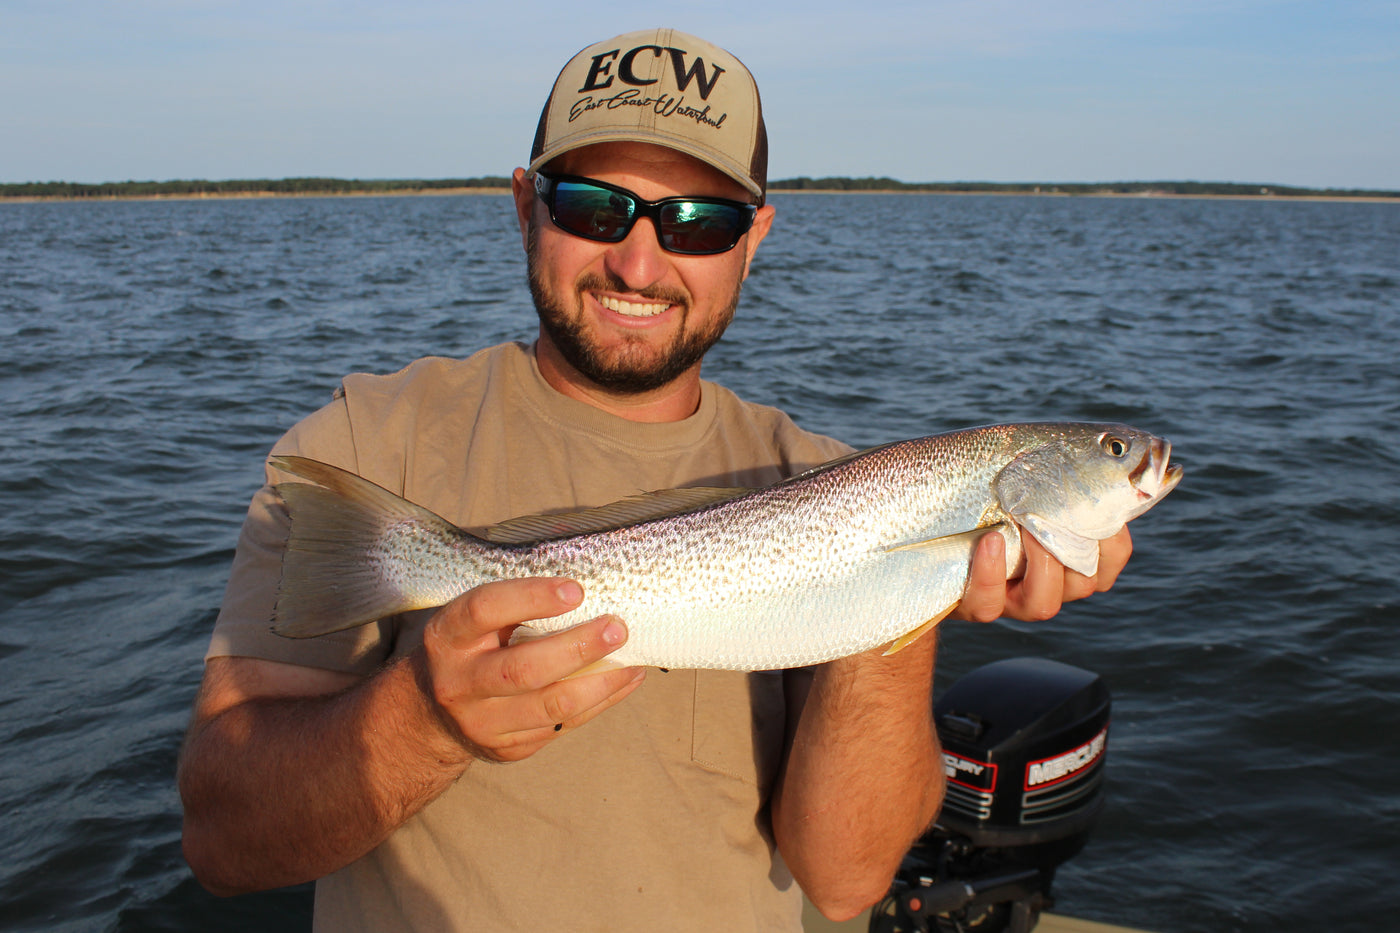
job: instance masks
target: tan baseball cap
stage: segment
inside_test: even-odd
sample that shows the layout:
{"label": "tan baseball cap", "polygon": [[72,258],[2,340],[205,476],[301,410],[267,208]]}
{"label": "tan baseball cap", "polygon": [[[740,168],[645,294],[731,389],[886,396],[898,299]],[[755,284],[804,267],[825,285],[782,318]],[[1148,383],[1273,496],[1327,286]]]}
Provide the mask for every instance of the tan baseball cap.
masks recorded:
{"label": "tan baseball cap", "polygon": [[560,73],[541,114],[528,169],[532,173],[562,153],[599,142],[642,141],[669,147],[704,161],[738,181],[762,203],[766,187],[767,142],[758,89],[750,72],[738,59],[711,43],[672,29],[655,29],[630,33],[589,46],[573,57]]}

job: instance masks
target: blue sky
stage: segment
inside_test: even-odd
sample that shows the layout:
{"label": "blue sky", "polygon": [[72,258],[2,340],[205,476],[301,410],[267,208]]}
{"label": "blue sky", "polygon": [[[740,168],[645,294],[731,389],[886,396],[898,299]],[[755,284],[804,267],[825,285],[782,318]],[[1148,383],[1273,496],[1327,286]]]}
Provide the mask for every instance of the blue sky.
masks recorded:
{"label": "blue sky", "polygon": [[0,0],[0,182],[279,177],[430,178],[504,174],[525,161],[540,106],[558,69],[579,47],[624,31],[666,24],[704,36],[738,54],[759,79],[771,141],[770,176],[886,175],[908,181],[1043,181],[1206,180],[1400,190],[1400,2],[1282,2],[1278,0],[1011,0],[892,2],[878,0],[676,3],[665,17],[654,3],[449,2],[434,0],[360,2],[128,0]]}

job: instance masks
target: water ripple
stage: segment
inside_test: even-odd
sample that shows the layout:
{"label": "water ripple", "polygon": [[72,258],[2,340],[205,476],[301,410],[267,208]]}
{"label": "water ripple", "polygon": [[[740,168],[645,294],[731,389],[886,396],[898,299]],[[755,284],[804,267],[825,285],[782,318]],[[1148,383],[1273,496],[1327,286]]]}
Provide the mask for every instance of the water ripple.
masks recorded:
{"label": "water ripple", "polygon": [[[1092,841],[1057,879],[1061,910],[1157,930],[1371,931],[1390,919],[1383,879],[1400,857],[1394,833],[1400,699],[1396,527],[1400,511],[1400,211],[1391,205],[1168,200],[776,194],[777,226],[758,254],[736,323],[707,363],[706,374],[857,446],[988,421],[1063,418],[1125,420],[1170,436],[1188,475],[1179,491],[1133,529],[1137,555],[1115,589],[1042,625],[946,626],[939,683],[988,660],[1039,653],[1101,672],[1114,691],[1109,811]],[[8,414],[0,459],[0,739],[10,766],[0,771],[0,911],[10,929],[304,929],[309,903],[305,888],[216,904],[191,881],[179,855],[173,763],[239,524],[267,448],[291,423],[325,402],[346,371],[393,371],[423,353],[459,355],[534,331],[513,209],[506,197],[0,205],[0,402]]]}

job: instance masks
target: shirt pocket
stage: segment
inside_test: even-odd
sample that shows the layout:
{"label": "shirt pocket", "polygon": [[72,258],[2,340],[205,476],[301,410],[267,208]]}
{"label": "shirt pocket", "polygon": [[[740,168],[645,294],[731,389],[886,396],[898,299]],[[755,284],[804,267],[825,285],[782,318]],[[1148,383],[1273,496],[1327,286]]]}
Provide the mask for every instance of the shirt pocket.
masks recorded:
{"label": "shirt pocket", "polygon": [[786,728],[786,707],[782,672],[746,672],[695,670],[691,759],[696,766],[760,787],[765,797],[771,790],[781,764]]}

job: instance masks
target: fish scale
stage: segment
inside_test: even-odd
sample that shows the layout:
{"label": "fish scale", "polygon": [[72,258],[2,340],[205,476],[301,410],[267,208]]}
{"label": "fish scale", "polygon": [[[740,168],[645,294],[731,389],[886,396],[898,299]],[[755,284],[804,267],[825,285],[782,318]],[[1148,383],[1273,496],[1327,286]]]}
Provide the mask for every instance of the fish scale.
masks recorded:
{"label": "fish scale", "polygon": [[[990,426],[902,441],[856,454],[768,487],[745,491],[664,491],[583,512],[511,521],[480,538],[356,475],[305,458],[274,457],[273,466],[312,482],[278,485],[292,520],[273,628],[288,637],[313,637],[411,610],[440,606],[473,587],[495,580],[540,576],[569,577],[582,583],[586,599],[575,611],[519,627],[516,638],[539,637],[609,613],[627,622],[630,638],[608,661],[621,665],[759,670],[810,665],[889,644],[949,612],[962,597],[975,544],[991,527],[1004,530],[1012,572],[1020,553],[1019,531],[1030,533],[1067,566],[1093,574],[1098,542],[1159,501],[1179,482],[1182,468],[1169,462],[1170,443],[1124,424],[1034,423]],[[547,538],[515,540],[522,531],[550,528]]]}

